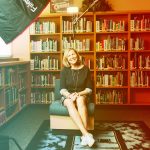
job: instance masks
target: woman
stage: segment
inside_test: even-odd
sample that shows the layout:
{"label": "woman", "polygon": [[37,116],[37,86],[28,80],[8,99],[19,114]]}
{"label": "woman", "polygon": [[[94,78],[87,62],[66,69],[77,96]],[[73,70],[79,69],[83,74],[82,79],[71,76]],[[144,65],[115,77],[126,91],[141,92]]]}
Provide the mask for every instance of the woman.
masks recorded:
{"label": "woman", "polygon": [[63,105],[67,107],[69,114],[73,120],[79,128],[83,136],[81,138],[81,145],[84,146],[88,145],[89,147],[93,146],[93,145],[95,141],[92,134],[87,131],[87,117],[88,119],[87,107],[86,102],[87,104],[87,99],[88,95],[92,93],[92,87],[89,68],[81,63],[80,57],[77,51],[71,48],[72,49],[69,49],[64,52],[63,63],[64,67],[62,71],[61,72],[61,88],[60,92],[62,96],[62,101]]}

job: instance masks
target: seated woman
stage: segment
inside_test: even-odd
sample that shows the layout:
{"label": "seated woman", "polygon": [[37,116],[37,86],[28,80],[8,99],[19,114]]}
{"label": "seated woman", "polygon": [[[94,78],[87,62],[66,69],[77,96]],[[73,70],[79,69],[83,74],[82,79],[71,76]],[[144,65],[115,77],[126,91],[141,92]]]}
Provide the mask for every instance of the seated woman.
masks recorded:
{"label": "seated woman", "polygon": [[80,59],[80,55],[78,53],[75,49],[69,48],[71,49],[65,50],[63,58],[63,63],[64,67],[61,72],[60,79],[60,85],[61,89],[60,92],[62,96],[62,104],[67,107],[69,114],[75,123],[79,128],[82,134],[81,141],[81,145],[84,146],[88,145],[90,148],[95,142],[95,141],[92,134],[87,131],[87,117],[88,119],[87,105],[88,95],[92,93],[92,85],[91,81],[90,72],[89,68],[87,66],[83,65]]}

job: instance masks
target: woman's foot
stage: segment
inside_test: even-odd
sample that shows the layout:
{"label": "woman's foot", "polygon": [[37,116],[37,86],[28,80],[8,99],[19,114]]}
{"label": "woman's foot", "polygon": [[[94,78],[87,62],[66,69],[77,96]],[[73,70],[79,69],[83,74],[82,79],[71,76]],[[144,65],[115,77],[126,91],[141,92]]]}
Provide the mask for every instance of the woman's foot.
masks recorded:
{"label": "woman's foot", "polygon": [[89,133],[81,137],[81,143],[79,143],[83,146],[87,146],[87,144],[90,148],[91,147],[94,145],[95,141],[92,134]]}

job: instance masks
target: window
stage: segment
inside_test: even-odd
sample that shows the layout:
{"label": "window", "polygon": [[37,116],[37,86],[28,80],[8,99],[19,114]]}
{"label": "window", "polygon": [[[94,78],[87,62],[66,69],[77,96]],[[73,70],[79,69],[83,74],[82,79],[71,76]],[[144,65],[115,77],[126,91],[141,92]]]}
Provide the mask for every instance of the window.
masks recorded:
{"label": "window", "polygon": [[1,37],[0,38],[0,58],[11,57],[12,54],[11,49],[11,43],[7,44],[3,41]]}

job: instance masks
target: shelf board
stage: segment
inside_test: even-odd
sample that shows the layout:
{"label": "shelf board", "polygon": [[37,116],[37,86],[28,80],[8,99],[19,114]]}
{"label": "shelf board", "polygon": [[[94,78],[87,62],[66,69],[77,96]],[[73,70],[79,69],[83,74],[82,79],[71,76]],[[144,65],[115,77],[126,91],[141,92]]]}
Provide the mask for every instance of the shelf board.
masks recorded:
{"label": "shelf board", "polygon": [[141,33],[139,34],[144,33],[144,34],[147,33],[149,34],[150,32],[149,30],[145,31],[147,30],[143,31],[139,31],[141,30],[137,31],[130,31],[131,35],[133,33],[134,34],[139,33],[137,34]]}
{"label": "shelf board", "polygon": [[101,89],[127,89],[129,87],[127,86],[96,86],[96,88]]}
{"label": "shelf board", "polygon": [[44,52],[41,51],[39,52],[32,52],[29,54],[60,54],[60,51],[50,51],[46,52],[42,51]]}
{"label": "shelf board", "polygon": [[60,70],[31,70],[31,72],[60,72]]}
{"label": "shelf board", "polygon": [[110,32],[106,31],[102,31],[100,32],[96,32],[96,34],[127,34],[129,32],[127,31],[112,31]]}
{"label": "shelf board", "polygon": [[78,51],[79,53],[84,54],[91,54],[89,53],[93,54],[95,52],[93,51],[89,51],[83,50],[85,51]]}
{"label": "shelf board", "polygon": [[150,53],[150,50],[130,50],[131,53]]}
{"label": "shelf board", "polygon": [[117,71],[122,72],[127,72],[129,70],[127,69],[98,69],[95,71],[100,72],[119,72]]}
{"label": "shelf board", "polygon": [[36,33],[34,34],[30,34],[30,36],[51,36],[49,35],[55,36],[59,36],[61,34],[59,33]]}
{"label": "shelf board", "polygon": [[0,62],[0,66],[2,67],[9,66],[13,66],[27,64],[28,63],[29,65],[30,61],[9,61],[7,62]]}
{"label": "shelf board", "polygon": [[106,51],[102,50],[100,51],[96,51],[96,53],[128,53],[128,51],[126,50],[106,50],[108,51],[104,50]]}
{"label": "shelf board", "polygon": [[34,85],[34,87],[32,84],[31,88],[36,89],[34,88],[39,88],[37,89],[42,88],[46,89],[53,88],[54,88],[54,85],[51,85],[47,86],[49,85],[45,86],[40,86],[36,85],[38,86]]}
{"label": "shelf board", "polygon": [[142,68],[144,69],[133,69],[129,70],[132,72],[137,71],[150,71],[150,69],[146,69]]}
{"label": "shelf board", "polygon": [[140,88],[145,89],[150,89],[150,86],[146,87],[147,86],[138,86],[140,87],[134,86],[136,87],[129,87],[132,89],[142,89]]}
{"label": "shelf board", "polygon": [[64,34],[64,32],[61,34],[66,35],[73,35],[71,34],[78,35],[91,35],[89,34],[93,35],[95,33],[93,32],[74,32],[76,33],[70,32],[65,32]]}

